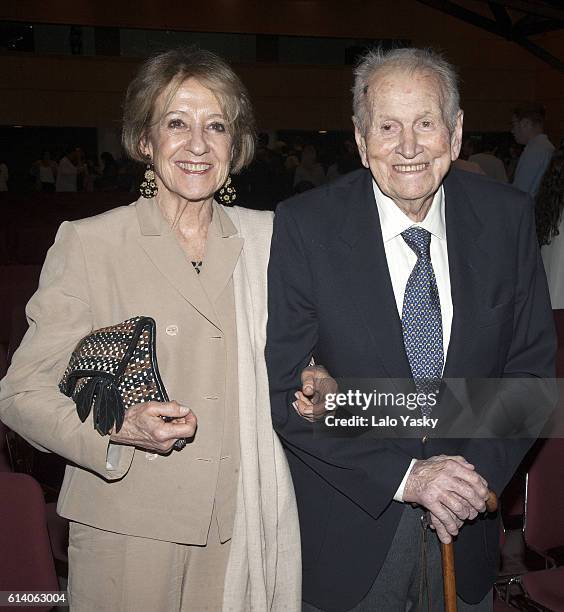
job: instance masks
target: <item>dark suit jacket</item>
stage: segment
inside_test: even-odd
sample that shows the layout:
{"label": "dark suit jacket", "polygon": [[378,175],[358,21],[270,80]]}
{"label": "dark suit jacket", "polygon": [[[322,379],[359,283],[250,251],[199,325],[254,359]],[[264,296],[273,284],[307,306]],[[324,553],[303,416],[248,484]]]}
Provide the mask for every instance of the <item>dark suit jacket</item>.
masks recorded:
{"label": "dark suit jacket", "polygon": [[[300,418],[291,407],[295,390],[301,387],[300,374],[312,356],[335,377],[364,378],[411,378],[383,244],[370,172],[363,169],[349,174],[339,180],[286,201],[277,208],[269,269],[269,316],[266,355],[269,374],[274,425],[284,443],[294,480],[301,522],[303,558],[303,599],[331,612],[348,609],[365,597],[384,560],[404,507],[392,499],[413,457],[424,458],[443,453],[464,455],[488,481],[490,488],[500,494],[533,440],[524,439],[496,440],[386,439],[313,436],[312,425]],[[445,180],[445,210],[453,309],[452,331],[443,377],[448,378],[554,377],[555,338],[546,281],[536,241],[531,199],[513,188],[479,176],[452,170]],[[458,593],[470,603],[480,601],[491,586],[496,574],[499,528],[495,517],[464,526],[455,544]]]}

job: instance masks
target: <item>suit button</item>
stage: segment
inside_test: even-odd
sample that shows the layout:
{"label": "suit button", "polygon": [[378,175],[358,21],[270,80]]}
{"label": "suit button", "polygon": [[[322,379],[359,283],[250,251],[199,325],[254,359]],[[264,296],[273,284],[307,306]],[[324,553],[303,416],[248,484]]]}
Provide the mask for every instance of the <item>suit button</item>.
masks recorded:
{"label": "suit button", "polygon": [[422,439],[422,443],[425,444],[427,442],[428,438],[428,437],[426,434]]}
{"label": "suit button", "polygon": [[166,327],[165,331],[167,335],[172,336],[176,336],[178,333],[178,326],[176,325],[170,325]]}

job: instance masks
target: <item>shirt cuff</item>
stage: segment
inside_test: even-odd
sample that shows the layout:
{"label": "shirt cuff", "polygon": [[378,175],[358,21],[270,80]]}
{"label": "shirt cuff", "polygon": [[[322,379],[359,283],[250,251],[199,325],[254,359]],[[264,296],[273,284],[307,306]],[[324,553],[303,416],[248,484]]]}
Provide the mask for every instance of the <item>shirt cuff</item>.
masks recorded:
{"label": "shirt cuff", "polygon": [[121,447],[110,442],[108,446],[106,461],[106,468],[108,471],[112,471],[116,470],[119,464],[120,460],[121,451]]}
{"label": "shirt cuff", "polygon": [[408,478],[415,463],[418,459],[413,458],[393,498],[394,501],[403,502],[403,496],[406,483]]}

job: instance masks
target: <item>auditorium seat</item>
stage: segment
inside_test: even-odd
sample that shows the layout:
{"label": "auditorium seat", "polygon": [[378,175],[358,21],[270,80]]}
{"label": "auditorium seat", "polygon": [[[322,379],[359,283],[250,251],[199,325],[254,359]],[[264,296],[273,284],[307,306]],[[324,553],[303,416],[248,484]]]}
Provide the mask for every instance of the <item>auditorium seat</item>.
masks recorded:
{"label": "auditorium seat", "polygon": [[[529,600],[549,611],[559,612],[564,611],[564,566],[545,570],[530,572],[521,576],[520,580],[527,597],[525,604]],[[523,608],[529,610],[538,610],[538,607]]]}
{"label": "auditorium seat", "polygon": [[528,470],[526,484],[526,494],[525,519],[523,532],[526,545],[532,550],[544,558],[548,566],[558,563],[559,559],[564,559],[564,438],[554,438],[539,442],[539,448],[534,460]]}
{"label": "auditorium seat", "polygon": [[[59,589],[47,528],[45,504],[41,488],[37,482],[28,475],[4,472],[0,476],[0,541],[0,591],[55,591]],[[50,610],[52,606],[34,607],[34,610]],[[1,610],[15,610],[20,608],[12,607]]]}

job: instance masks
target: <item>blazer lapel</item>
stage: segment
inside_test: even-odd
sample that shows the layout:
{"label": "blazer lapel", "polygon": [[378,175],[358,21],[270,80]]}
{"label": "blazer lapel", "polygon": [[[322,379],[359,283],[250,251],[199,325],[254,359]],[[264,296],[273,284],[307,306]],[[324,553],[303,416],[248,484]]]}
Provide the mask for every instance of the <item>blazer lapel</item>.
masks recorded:
{"label": "blazer lapel", "polygon": [[451,171],[444,182],[445,196],[445,211],[449,266],[453,307],[453,316],[450,341],[443,374],[444,378],[460,376],[463,369],[465,358],[465,337],[472,332],[474,318],[484,300],[485,276],[489,268],[488,255],[481,245],[483,225],[474,211],[471,200],[458,180],[455,173]]}
{"label": "blazer lapel", "polygon": [[199,279],[210,301],[214,304],[226,286],[233,273],[244,243],[243,237],[235,236],[237,230],[230,218],[221,206],[214,201],[212,222],[209,229],[206,244],[204,262]]}
{"label": "blazer lapel", "polygon": [[137,201],[136,208],[140,228],[139,243],[160,273],[171,283],[181,296],[216,327],[221,330],[221,324],[213,306],[194,270],[190,264],[154,200],[141,198]]}
{"label": "blazer lapel", "polygon": [[381,231],[378,212],[373,191],[371,175],[367,170],[361,180],[357,181],[353,188],[342,192],[348,212],[340,237],[345,244],[346,273],[349,278],[354,307],[358,310],[371,337],[384,370],[390,378],[411,378],[411,372],[403,344],[403,335],[388,268]]}

